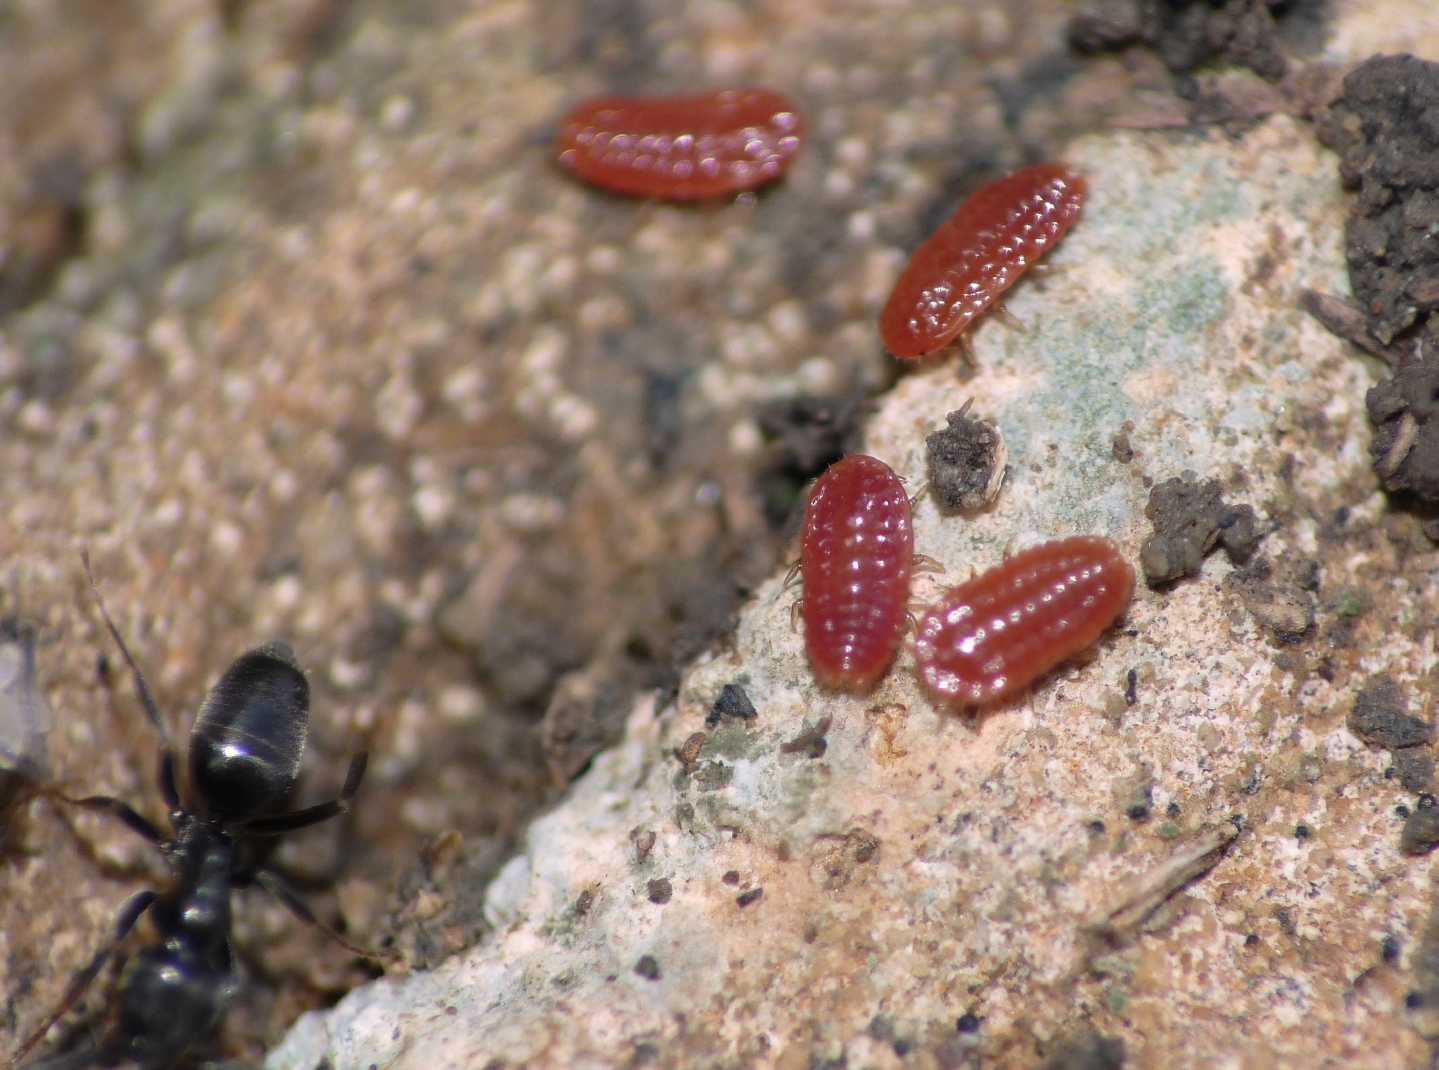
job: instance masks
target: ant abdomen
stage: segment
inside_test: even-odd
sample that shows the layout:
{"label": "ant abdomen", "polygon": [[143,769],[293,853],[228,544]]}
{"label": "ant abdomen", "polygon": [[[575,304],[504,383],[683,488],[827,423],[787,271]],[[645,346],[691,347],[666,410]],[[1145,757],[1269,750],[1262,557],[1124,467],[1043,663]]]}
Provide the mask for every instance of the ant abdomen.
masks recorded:
{"label": "ant abdomen", "polygon": [[287,800],[296,785],[306,744],[309,706],[309,686],[287,643],[274,642],[245,653],[232,664],[208,694],[193,727],[189,755],[191,786],[195,799],[212,816],[225,819],[243,819],[273,811]]}

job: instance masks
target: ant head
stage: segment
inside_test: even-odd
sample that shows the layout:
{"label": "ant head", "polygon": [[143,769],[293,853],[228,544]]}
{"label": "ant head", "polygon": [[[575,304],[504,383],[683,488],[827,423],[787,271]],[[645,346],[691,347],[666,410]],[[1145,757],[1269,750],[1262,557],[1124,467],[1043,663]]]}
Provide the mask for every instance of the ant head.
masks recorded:
{"label": "ant head", "polygon": [[245,819],[271,812],[286,801],[297,781],[306,744],[309,706],[309,687],[288,645],[276,642],[255,649],[238,658],[210,691],[193,726],[189,754],[190,780],[197,807],[214,818]]}

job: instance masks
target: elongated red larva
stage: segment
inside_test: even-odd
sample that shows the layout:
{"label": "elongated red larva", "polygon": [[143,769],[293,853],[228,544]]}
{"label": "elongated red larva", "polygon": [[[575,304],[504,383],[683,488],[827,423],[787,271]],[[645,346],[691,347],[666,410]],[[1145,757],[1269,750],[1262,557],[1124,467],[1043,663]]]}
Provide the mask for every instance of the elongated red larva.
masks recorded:
{"label": "elongated red larva", "polygon": [[1078,217],[1088,189],[1084,179],[1061,165],[1045,164],[1024,168],[979,190],[914,253],[894,289],[881,317],[881,337],[889,352],[902,359],[917,359],[953,343],[974,318],[986,310],[1067,232]]}
{"label": "elongated red larva", "polygon": [[695,96],[598,98],[579,104],[564,119],[556,145],[558,163],[586,182],[619,194],[683,201],[718,197],[754,189],[780,178],[801,144],[804,125],[794,105],[784,96],[763,88],[723,90]]}
{"label": "elongated red larva", "polygon": [[913,567],[913,538],[910,503],[902,482],[886,464],[868,455],[849,455],[832,465],[816,482],[806,508],[801,555],[805,644],[813,674],[822,685],[845,691],[866,691],[876,684],[891,664],[907,621],[910,580]]}
{"label": "elongated red larva", "polygon": [[1050,541],[1015,555],[996,568],[952,589],[921,619],[916,644],[916,662],[921,680],[936,700],[953,705],[984,705],[1008,698],[1057,665],[1092,644],[1121,614],[1132,597],[1136,574],[1112,542],[1095,536]]}

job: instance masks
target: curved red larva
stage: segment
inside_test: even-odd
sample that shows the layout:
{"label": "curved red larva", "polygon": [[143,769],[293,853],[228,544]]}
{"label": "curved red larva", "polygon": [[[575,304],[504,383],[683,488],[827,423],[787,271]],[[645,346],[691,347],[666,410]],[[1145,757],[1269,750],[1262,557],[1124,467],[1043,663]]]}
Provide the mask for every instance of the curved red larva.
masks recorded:
{"label": "curved red larva", "polygon": [[1112,542],[1095,536],[1050,541],[1011,557],[1000,566],[950,590],[920,621],[915,657],[922,682],[936,699],[956,706],[989,704],[1013,695],[1053,667],[1091,645],[1129,605],[1136,574]]}
{"label": "curved red larva", "polygon": [[780,94],[764,89],[729,89],[690,97],[600,98],[581,103],[565,117],[556,144],[558,162],[582,180],[615,193],[672,200],[692,200],[717,197],[754,189],[780,178],[801,144],[804,124],[793,104]]}
{"label": "curved red larva", "polygon": [[910,502],[901,481],[885,463],[866,455],[850,455],[833,464],[816,482],[806,508],[801,555],[803,583],[802,608],[806,649],[813,673],[823,686],[861,692],[874,686],[891,664],[906,624],[913,551]]}
{"label": "curved red larva", "polygon": [[1084,179],[1061,165],[1049,164],[1026,167],[979,190],[912,255],[881,316],[881,335],[886,348],[899,359],[919,358],[952,343],[964,329],[1063,237],[1077,219],[1088,190]]}

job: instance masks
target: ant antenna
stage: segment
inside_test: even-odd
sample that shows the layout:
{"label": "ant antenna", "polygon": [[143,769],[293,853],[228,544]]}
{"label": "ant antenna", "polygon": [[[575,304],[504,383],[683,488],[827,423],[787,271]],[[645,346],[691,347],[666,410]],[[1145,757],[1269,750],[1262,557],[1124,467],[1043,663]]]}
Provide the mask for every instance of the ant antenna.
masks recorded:
{"label": "ant antenna", "polygon": [[92,569],[88,548],[82,548],[80,552],[82,563],[100,613],[107,628],[128,666],[143,707],[148,718],[160,734],[166,748],[170,749],[169,735],[143,674],[109,612]]}

